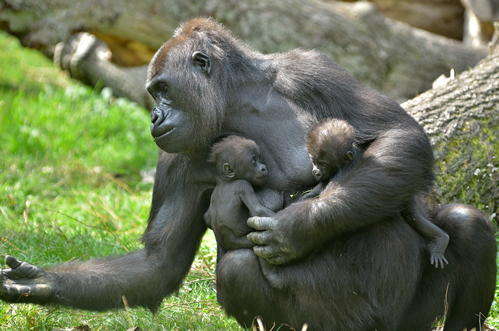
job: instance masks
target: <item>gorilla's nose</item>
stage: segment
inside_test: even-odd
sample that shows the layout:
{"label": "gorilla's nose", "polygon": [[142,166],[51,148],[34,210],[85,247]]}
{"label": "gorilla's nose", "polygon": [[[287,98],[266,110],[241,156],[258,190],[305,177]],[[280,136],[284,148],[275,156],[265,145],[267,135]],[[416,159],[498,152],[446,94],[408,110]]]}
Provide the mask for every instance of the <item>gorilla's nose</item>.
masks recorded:
{"label": "gorilla's nose", "polygon": [[318,182],[321,179],[322,175],[322,174],[318,169],[314,169],[313,172],[313,174]]}
{"label": "gorilla's nose", "polygon": [[163,111],[157,107],[155,107],[151,112],[151,121],[152,123],[150,128],[151,134],[154,137],[158,137],[165,133],[165,130],[162,130],[160,127],[163,122],[165,118],[165,115]]}
{"label": "gorilla's nose", "polygon": [[155,107],[151,112],[151,121],[154,125],[159,119],[160,121],[158,122],[161,122],[164,117],[163,113],[159,108]]}

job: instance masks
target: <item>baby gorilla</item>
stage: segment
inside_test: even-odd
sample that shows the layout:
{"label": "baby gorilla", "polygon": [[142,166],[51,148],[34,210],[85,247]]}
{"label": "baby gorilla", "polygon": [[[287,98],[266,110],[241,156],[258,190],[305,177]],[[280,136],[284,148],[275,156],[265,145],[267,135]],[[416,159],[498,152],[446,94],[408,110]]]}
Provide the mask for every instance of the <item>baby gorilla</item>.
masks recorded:
{"label": "baby gorilla", "polygon": [[359,150],[356,144],[354,144],[355,134],[353,127],[345,121],[337,119],[326,119],[310,130],[307,135],[307,147],[308,153],[313,165],[312,172],[316,179],[319,183],[299,200],[318,196],[325,188],[334,175],[338,175],[344,170],[347,165],[353,165],[354,157],[357,158]]}
{"label": "baby gorilla", "polygon": [[[313,164],[313,173],[315,177],[319,182],[311,191],[299,199],[301,200],[318,196],[336,176],[341,176],[342,171],[348,167],[353,167],[357,161],[361,158],[361,150],[355,143],[355,133],[354,129],[348,122],[337,119],[328,119],[323,121],[310,130],[307,136],[307,149],[311,160]],[[426,210],[424,202],[420,195],[416,195],[412,200],[412,203],[401,213],[405,220],[424,237],[430,240],[429,249],[431,257],[430,261],[436,268],[441,267],[448,263],[444,255],[444,253],[449,241],[449,236],[441,229],[429,221],[426,215]]]}
{"label": "baby gorilla", "polygon": [[258,145],[253,141],[239,136],[228,136],[213,146],[208,161],[215,164],[218,173],[217,178],[217,184],[212,194],[210,207],[204,215],[205,223],[214,231],[218,244],[225,250],[230,250],[244,248],[251,248],[255,245],[249,241],[245,236],[253,230],[245,223],[250,216],[273,216],[274,212],[263,206],[255,194],[253,186],[261,186],[266,182],[268,172],[265,164],[261,162]]}
{"label": "baby gorilla", "polygon": [[[254,216],[262,216],[269,217],[274,216],[274,212],[262,205],[255,193],[253,187],[261,186],[266,182],[268,172],[265,164],[262,163],[258,145],[252,140],[237,136],[228,136],[213,146],[208,161],[215,164],[218,173],[217,178],[217,184],[212,194],[209,209],[204,215],[204,219],[208,227],[213,230],[219,246],[217,260],[220,260],[225,251],[244,248],[251,248],[256,245],[247,240],[246,235],[253,231],[246,223],[248,218]],[[276,275],[275,267],[263,259],[259,258],[263,274],[271,286],[278,288],[284,288],[284,281]]]}

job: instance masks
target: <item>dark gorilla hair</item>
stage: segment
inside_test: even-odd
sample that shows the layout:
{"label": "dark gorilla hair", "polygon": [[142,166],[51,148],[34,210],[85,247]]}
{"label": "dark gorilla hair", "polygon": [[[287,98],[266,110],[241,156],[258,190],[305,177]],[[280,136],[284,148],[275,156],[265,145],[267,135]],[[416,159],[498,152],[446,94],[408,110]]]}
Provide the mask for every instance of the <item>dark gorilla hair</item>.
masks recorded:
{"label": "dark gorilla hair", "polygon": [[333,160],[340,166],[351,161],[351,159],[347,156],[349,151],[353,152],[353,144],[355,140],[355,131],[353,127],[345,121],[334,119],[326,119],[310,130],[307,135],[307,149],[310,155],[317,157],[315,158]]}
{"label": "dark gorilla hair", "polygon": [[231,165],[236,169],[244,169],[247,165],[248,159],[247,155],[249,151],[255,151],[255,154],[260,154],[257,144],[252,140],[238,136],[231,136],[223,138],[212,147],[208,162],[214,164],[219,175],[224,175],[223,168],[223,164],[231,160]]}
{"label": "dark gorilla hair", "polygon": [[[210,206],[210,199],[217,183],[217,174],[207,160],[211,145],[226,136],[239,135],[256,141],[271,177],[255,193],[268,209],[277,212],[271,217],[250,217],[245,224],[254,229],[246,237],[255,247],[228,251],[217,264],[217,299],[228,314],[234,316],[240,324],[249,326],[255,316],[261,316],[268,328],[282,323],[298,328],[305,323],[313,330],[430,330],[436,319],[445,316],[445,330],[479,329],[483,321],[479,316],[488,314],[495,293],[497,245],[492,224],[484,213],[471,206],[449,204],[429,213],[428,219],[449,234],[450,240],[444,256],[450,264],[440,271],[430,265],[424,239],[400,216],[415,197],[432,189],[434,158],[430,142],[422,127],[394,101],[359,82],[328,56],[318,51],[293,50],[278,54],[264,54],[251,50],[211,19],[195,18],[181,25],[170,40],[156,53],[149,67],[147,89],[157,103],[151,114],[151,133],[160,149],[148,226],[143,237],[146,249],[123,256],[65,264],[47,272],[11,258],[7,261],[11,269],[4,270],[0,298],[10,302],[56,303],[85,309],[100,310],[122,307],[125,296],[130,307],[145,306],[155,311],[165,297],[178,289],[189,270],[207,227],[203,217]],[[315,183],[306,149],[306,133],[317,123],[326,118],[342,119],[353,126],[362,157],[351,165],[315,199],[300,201],[289,196],[309,190]],[[260,257],[275,265],[276,275],[283,283],[283,289],[272,288],[262,272]]]}
{"label": "dark gorilla hair", "polygon": [[[253,76],[258,70],[246,55],[250,51],[239,43],[223,26],[212,20],[200,18],[189,21],[179,26],[175,31],[170,42],[163,45],[153,57],[148,74],[148,81],[152,80],[158,71],[167,71],[180,74],[179,76],[169,75],[170,85],[166,86],[162,83],[148,87],[148,91],[170,89],[173,84],[175,88],[170,97],[171,100],[175,100],[175,108],[188,110],[189,119],[196,132],[190,136],[189,147],[181,152],[189,154],[194,154],[211,145],[221,130],[231,91],[244,83],[244,77]],[[191,58],[184,55],[196,52],[210,54],[210,66],[201,76],[191,70]],[[175,64],[174,68],[168,67],[171,63]],[[192,38],[195,34],[199,38]],[[155,97],[154,91],[151,96]]]}

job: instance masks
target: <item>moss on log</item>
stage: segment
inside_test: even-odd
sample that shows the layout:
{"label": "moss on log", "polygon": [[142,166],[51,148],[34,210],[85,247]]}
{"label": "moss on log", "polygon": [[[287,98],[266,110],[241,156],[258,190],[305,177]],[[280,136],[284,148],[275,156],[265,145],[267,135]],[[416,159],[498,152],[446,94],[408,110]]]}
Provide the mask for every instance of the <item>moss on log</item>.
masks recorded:
{"label": "moss on log", "polygon": [[499,211],[499,190],[498,186],[499,176],[499,55],[487,57],[474,68],[461,74],[454,79],[448,78],[443,86],[428,91],[401,105],[423,125],[431,140],[437,161],[436,166],[437,179],[435,189],[429,200],[436,204],[444,204],[459,202],[473,205],[483,210],[493,218],[497,218]]}

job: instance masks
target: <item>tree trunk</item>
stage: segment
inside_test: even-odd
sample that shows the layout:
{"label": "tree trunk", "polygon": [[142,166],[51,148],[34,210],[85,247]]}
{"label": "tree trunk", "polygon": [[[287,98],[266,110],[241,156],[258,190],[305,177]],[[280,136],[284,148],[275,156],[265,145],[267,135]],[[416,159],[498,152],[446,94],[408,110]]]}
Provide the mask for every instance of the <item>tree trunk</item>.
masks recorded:
{"label": "tree trunk", "polygon": [[[96,0],[25,0],[21,2],[10,0],[0,0],[0,27],[18,36],[25,45],[41,49],[48,53],[54,53],[54,45],[72,35],[72,39],[59,48],[57,61],[75,76],[94,84],[99,80],[119,94],[143,104],[151,101],[143,88],[145,68],[123,70],[110,62],[105,45],[89,35],[73,35],[75,31],[92,31],[113,47],[139,47],[143,54],[151,53],[170,37],[173,30],[180,22],[194,15],[211,15],[225,24],[254,47],[265,52],[285,51],[297,47],[321,49],[326,52],[363,82],[400,100],[428,89],[435,78],[453,68],[458,72],[472,66],[485,54],[485,50],[467,49],[459,43],[384,18],[369,4],[364,2],[351,4],[333,2],[326,4],[308,0],[267,1],[263,0],[216,0],[204,1],[144,0],[139,3],[121,0],[111,2]],[[492,215],[499,213],[499,168],[499,54],[487,58],[475,68],[447,81],[445,85],[426,92],[402,105],[426,128],[431,139],[437,159],[437,184],[431,200],[438,204],[457,202],[472,204]],[[126,44],[131,40],[141,42]]]}
{"label": "tree trunk", "polygon": [[[108,1],[94,0],[23,0],[0,0],[0,27],[19,37],[24,45],[41,49],[48,54],[52,53],[55,44],[66,39],[76,31],[89,31],[105,41],[114,49],[135,49],[130,55],[143,60],[149,59],[152,53],[167,40],[180,22],[195,15],[210,15],[226,25],[237,35],[255,48],[264,52],[286,51],[298,47],[320,49],[331,55],[335,61],[346,68],[362,82],[389,95],[399,101],[405,100],[430,88],[434,79],[443,73],[448,73],[453,67],[458,73],[473,66],[486,55],[486,50],[467,48],[460,43],[385,18],[368,2],[342,3],[331,1],[324,3],[312,0],[209,0],[205,1],[145,0],[139,2],[123,0]],[[122,60],[122,65],[132,60],[128,58]]]}
{"label": "tree trunk", "polygon": [[437,180],[435,190],[429,200],[439,204],[458,202],[474,205],[494,217],[499,213],[499,190],[498,186],[499,176],[499,54],[487,57],[474,68],[461,74],[456,78],[447,80],[443,86],[428,91],[401,105],[421,123],[430,137],[437,161],[436,168]]}

